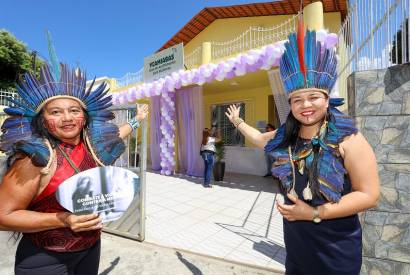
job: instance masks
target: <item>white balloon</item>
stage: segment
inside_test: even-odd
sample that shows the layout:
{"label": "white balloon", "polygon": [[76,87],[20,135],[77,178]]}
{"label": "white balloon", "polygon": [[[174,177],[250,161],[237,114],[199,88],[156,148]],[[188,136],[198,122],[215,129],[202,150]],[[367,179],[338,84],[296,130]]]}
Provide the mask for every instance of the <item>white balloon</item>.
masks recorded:
{"label": "white balloon", "polygon": [[120,104],[124,104],[126,100],[125,97],[124,93],[121,93],[119,96],[119,102]]}
{"label": "white balloon", "polygon": [[226,77],[226,72],[222,70],[216,75],[215,79],[218,81],[221,81],[225,79]]}
{"label": "white balloon", "polygon": [[325,41],[325,37],[326,38],[328,32],[326,30],[322,29],[321,30],[317,30],[316,33],[316,40],[322,43],[322,45]]}
{"label": "white balloon", "polygon": [[245,66],[240,66],[236,67],[236,68],[234,72],[236,76],[242,76],[246,74],[246,70]]}

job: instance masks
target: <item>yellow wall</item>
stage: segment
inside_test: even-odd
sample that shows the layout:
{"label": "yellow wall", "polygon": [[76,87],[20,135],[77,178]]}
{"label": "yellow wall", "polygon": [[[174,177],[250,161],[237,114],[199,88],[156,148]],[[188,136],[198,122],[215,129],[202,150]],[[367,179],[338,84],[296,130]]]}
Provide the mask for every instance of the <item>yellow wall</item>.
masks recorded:
{"label": "yellow wall", "polygon": [[[241,90],[233,89],[229,91],[218,93],[214,91],[210,92],[204,91],[204,105],[205,111],[204,118],[205,126],[210,128],[211,114],[211,105],[216,104],[225,104],[243,102],[245,103],[245,116],[244,120],[251,126],[256,127],[256,121],[260,120],[264,120],[268,121],[268,96],[272,94],[269,86],[264,86],[251,89],[245,89]],[[246,139],[245,144],[247,146],[251,146]]]}
{"label": "yellow wall", "polygon": [[330,31],[328,32],[336,33],[336,34],[338,33],[341,26],[341,14],[338,12],[333,12],[329,13],[325,13],[324,16],[324,27]]}

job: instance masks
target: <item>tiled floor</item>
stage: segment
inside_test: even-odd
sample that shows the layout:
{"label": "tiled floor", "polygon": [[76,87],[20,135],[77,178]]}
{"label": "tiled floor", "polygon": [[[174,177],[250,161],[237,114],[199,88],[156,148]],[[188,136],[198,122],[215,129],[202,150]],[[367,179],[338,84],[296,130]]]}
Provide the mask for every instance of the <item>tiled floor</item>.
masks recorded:
{"label": "tiled floor", "polygon": [[284,270],[285,252],[283,240],[282,219],[275,206],[275,200],[282,199],[276,182],[271,178],[237,174],[226,174],[224,182],[216,182],[211,189],[202,187],[200,179],[181,176],[167,177],[152,173],[147,173],[146,220],[146,241],[149,242],[231,260],[269,268]]}

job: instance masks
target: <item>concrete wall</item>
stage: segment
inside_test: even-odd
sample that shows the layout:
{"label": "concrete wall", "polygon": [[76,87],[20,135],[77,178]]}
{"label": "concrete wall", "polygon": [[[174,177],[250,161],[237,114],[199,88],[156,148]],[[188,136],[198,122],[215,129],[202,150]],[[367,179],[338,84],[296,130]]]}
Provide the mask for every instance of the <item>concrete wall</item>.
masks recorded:
{"label": "concrete wall", "polygon": [[359,72],[355,73],[349,77],[348,82],[349,114],[356,118],[358,126],[374,149],[377,158],[381,183],[381,199],[376,209],[372,209],[361,216],[363,231],[363,259],[362,274],[390,274],[401,275],[410,274],[410,91],[410,64],[405,64],[392,67],[386,70],[378,70]]}

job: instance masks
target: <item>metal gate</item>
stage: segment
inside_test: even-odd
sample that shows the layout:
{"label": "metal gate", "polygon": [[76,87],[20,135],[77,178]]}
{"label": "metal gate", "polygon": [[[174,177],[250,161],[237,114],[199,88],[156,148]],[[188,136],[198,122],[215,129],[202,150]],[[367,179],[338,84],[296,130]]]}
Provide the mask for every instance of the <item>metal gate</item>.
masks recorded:
{"label": "metal gate", "polygon": [[[134,131],[126,140],[126,150],[115,163],[114,166],[126,168],[138,174],[140,181],[140,186],[139,193],[134,199],[130,206],[120,219],[108,223],[104,225],[103,231],[129,238],[141,241],[145,240],[145,212],[146,178],[147,146],[147,124],[146,120],[142,123],[141,127]],[[110,109],[115,113],[115,119],[113,122],[119,126],[127,122],[131,117],[135,116],[135,105],[123,105],[121,106],[114,106]]]}

